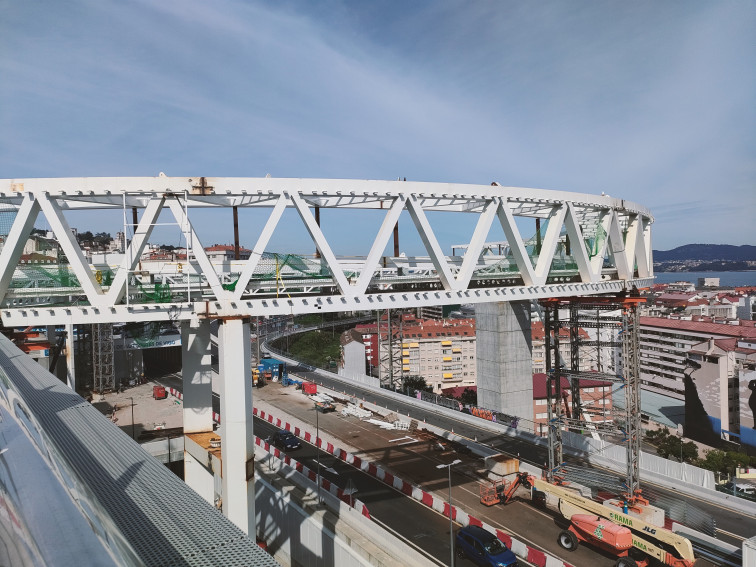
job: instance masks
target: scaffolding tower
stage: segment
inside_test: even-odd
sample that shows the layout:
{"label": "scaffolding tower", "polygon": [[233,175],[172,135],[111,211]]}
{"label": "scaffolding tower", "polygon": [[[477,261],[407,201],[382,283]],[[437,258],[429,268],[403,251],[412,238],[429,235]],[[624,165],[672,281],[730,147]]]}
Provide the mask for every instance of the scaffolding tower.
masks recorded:
{"label": "scaffolding tower", "polygon": [[[381,387],[393,390],[403,387],[404,381],[403,368],[401,364],[401,352],[403,336],[402,321],[402,309],[387,309],[384,311],[379,309],[377,318],[378,340],[379,378]],[[385,325],[382,319],[385,312]]]}
{"label": "scaffolding tower", "polygon": [[112,390],[114,386],[114,355],[113,324],[92,324],[92,363],[95,391],[102,396],[104,392]]}
{"label": "scaffolding tower", "polygon": [[[624,498],[632,503],[640,497],[640,443],[642,435],[640,416],[640,390],[638,351],[638,304],[646,300],[632,294],[628,296],[600,297],[577,297],[542,300],[546,345],[548,440],[547,478],[551,482],[561,482],[560,470],[563,464],[562,431],[569,430],[581,432],[587,430],[600,434],[621,435],[626,447],[627,461]],[[588,411],[581,399],[580,386],[583,379],[601,380],[618,383],[626,398],[624,414],[611,416],[604,411]],[[621,347],[623,364],[620,374],[607,372],[602,356],[605,350]],[[596,368],[580,368],[581,349],[596,349]],[[566,336],[559,331],[568,328],[569,346],[569,360],[561,355],[560,343]],[[584,328],[596,329],[596,338],[584,339],[579,332]],[[567,319],[560,318],[560,310],[570,313]],[[589,421],[592,415],[602,418],[599,422]]]}

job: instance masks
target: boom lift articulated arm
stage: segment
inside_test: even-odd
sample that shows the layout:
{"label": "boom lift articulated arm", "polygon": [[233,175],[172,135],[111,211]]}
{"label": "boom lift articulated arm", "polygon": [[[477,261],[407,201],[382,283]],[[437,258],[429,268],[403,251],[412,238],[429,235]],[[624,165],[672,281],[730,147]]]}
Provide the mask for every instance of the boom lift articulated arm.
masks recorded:
{"label": "boom lift articulated arm", "polygon": [[[695,562],[692,546],[689,540],[667,529],[646,522],[640,518],[626,514],[584,497],[572,490],[561,486],[556,486],[538,478],[528,476],[528,480],[534,489],[555,497],[559,499],[559,511],[566,519],[571,521],[571,532],[575,534],[582,540],[604,547],[601,541],[601,529],[596,530],[592,533],[586,531],[581,525],[592,521],[596,525],[603,518],[629,530],[633,547],[645,556],[653,557],[665,565],[676,567],[692,567]],[[617,548],[618,555],[622,557],[627,555],[627,550]],[[572,548],[577,544],[577,540],[571,540],[574,544]],[[646,564],[640,560],[637,564]]]}

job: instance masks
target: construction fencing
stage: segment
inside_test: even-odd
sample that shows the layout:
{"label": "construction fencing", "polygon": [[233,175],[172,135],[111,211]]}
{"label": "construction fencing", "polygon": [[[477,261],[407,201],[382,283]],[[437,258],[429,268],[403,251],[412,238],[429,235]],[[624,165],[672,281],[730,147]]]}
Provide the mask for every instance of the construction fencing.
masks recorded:
{"label": "construction fencing", "polygon": [[[641,469],[647,472],[701,487],[710,490],[715,490],[715,480],[713,471],[703,469],[687,464],[673,461],[641,451],[640,462]],[[589,456],[591,461],[616,470],[621,470],[625,467],[626,459],[626,450],[624,446],[612,444],[602,439],[596,439],[564,430],[562,434],[563,445],[576,451],[585,453]]]}

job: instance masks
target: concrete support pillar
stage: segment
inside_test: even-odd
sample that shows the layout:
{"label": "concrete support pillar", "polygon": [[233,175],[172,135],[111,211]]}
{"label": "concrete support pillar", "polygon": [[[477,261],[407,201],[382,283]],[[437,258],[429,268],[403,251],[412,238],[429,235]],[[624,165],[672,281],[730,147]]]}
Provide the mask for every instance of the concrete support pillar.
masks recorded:
{"label": "concrete support pillar", "polygon": [[181,323],[181,343],[183,390],[183,425],[185,436],[184,463],[184,476],[186,484],[211,504],[214,504],[214,492],[213,471],[207,464],[200,461],[189,451],[187,434],[213,432],[212,409],[212,374],[210,332],[210,322],[206,320],[193,320]]}
{"label": "concrete support pillar", "polygon": [[210,322],[206,320],[194,320],[181,323],[181,345],[183,389],[183,423],[184,433],[213,432],[212,409],[212,374],[210,340]]}
{"label": "concrete support pillar", "polygon": [[491,303],[477,304],[475,308],[476,320],[476,340],[478,405],[487,409],[495,410],[527,420],[521,423],[520,428],[532,428],[533,415],[532,366],[532,344],[530,306],[530,301]]}
{"label": "concrete support pillar", "polygon": [[214,476],[213,471],[200,462],[189,452],[185,451],[184,456],[184,466],[185,482],[196,492],[211,505],[215,504]]}
{"label": "concrete support pillar", "polygon": [[66,324],[65,329],[67,333],[65,348],[66,380],[68,387],[76,392],[75,352],[75,345],[74,324]]}
{"label": "concrete support pillar", "polygon": [[254,448],[250,333],[250,324],[249,319],[225,319],[220,322],[218,332],[219,366],[221,381],[220,406],[221,412],[222,464],[222,509],[224,514],[241,529],[253,538],[255,534],[254,485]]}

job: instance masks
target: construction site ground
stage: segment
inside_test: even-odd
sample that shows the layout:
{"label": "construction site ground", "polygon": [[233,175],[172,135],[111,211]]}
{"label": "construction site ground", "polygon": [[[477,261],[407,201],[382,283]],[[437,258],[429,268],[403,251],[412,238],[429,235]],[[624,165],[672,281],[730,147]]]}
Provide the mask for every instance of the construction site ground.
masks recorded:
{"label": "construction site ground", "polygon": [[[313,433],[318,425],[322,433],[338,440],[340,447],[368,461],[374,462],[403,479],[441,497],[448,497],[449,481],[446,468],[438,470],[437,466],[458,459],[462,462],[452,468],[452,503],[479,519],[508,533],[531,546],[541,549],[574,565],[589,565],[599,567],[612,567],[617,558],[584,546],[571,553],[560,548],[556,542],[562,523],[551,512],[535,508],[530,502],[529,491],[520,487],[509,504],[487,507],[480,502],[480,485],[491,484],[482,459],[473,455],[461,445],[450,442],[422,429],[422,422],[415,431],[385,429],[373,423],[339,413],[344,406],[337,398],[336,412],[322,413],[315,411],[312,399],[294,386],[283,387],[278,383],[270,383],[253,391],[253,401],[256,408],[283,419],[289,415],[309,424]],[[160,400],[153,399],[153,386],[160,385],[182,390],[181,376],[173,374],[118,392],[107,392],[101,397],[96,393],[92,403],[112,419],[126,434],[131,435],[131,399],[134,403],[134,433],[137,439],[153,436],[163,429],[181,428],[182,424],[182,404],[173,396]],[[377,413],[376,420],[385,421]],[[700,567],[711,565],[705,561]]]}

